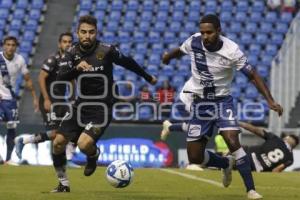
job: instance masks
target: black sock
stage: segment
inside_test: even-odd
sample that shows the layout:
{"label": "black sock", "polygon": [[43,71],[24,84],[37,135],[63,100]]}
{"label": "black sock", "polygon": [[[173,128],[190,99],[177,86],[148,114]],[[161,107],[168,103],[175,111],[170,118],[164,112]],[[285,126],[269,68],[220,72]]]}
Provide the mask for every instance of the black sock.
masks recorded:
{"label": "black sock", "polygon": [[11,159],[11,155],[15,144],[14,145],[14,141],[16,134],[16,129],[7,129],[7,135],[6,140],[7,148],[6,161],[10,160]]}

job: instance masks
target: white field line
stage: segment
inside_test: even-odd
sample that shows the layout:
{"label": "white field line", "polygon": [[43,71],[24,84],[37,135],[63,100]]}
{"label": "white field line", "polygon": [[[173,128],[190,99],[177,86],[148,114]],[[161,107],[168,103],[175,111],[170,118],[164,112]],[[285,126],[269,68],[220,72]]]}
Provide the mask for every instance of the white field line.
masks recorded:
{"label": "white field line", "polygon": [[208,179],[198,177],[193,175],[180,172],[174,171],[175,170],[165,169],[160,169],[160,170],[171,174],[175,174],[186,178],[189,179],[195,180],[203,182],[216,186],[220,187],[224,187],[223,184],[216,181],[215,181]]}

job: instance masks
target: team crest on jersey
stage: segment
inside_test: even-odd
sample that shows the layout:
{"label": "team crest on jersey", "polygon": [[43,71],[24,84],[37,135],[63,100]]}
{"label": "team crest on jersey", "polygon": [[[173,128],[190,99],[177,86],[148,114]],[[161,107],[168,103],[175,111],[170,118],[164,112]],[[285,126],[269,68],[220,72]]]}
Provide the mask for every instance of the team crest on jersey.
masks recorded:
{"label": "team crest on jersey", "polygon": [[230,64],[230,60],[226,58],[223,58],[223,57],[219,59],[219,64],[225,66],[231,65]]}
{"label": "team crest on jersey", "polygon": [[99,51],[99,52],[96,53],[96,56],[97,60],[102,60],[104,57],[104,52]]}

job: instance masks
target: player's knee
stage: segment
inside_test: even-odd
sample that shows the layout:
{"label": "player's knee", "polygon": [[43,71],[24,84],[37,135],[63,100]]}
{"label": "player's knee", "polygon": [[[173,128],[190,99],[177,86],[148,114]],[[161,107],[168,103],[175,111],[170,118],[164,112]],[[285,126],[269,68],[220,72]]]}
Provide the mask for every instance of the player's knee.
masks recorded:
{"label": "player's knee", "polygon": [[89,147],[94,145],[94,142],[91,140],[79,140],[77,144],[80,150],[82,151],[86,151]]}
{"label": "player's knee", "polygon": [[62,153],[64,151],[65,147],[65,142],[62,140],[55,139],[53,142],[53,149],[55,153]]}

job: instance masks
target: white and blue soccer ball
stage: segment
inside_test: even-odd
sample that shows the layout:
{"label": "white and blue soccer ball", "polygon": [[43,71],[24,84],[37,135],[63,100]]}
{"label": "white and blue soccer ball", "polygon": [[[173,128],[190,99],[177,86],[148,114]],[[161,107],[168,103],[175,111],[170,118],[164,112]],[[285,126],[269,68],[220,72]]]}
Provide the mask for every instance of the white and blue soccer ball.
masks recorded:
{"label": "white and blue soccer ball", "polygon": [[117,161],[113,161],[107,168],[106,173],[106,178],[109,183],[114,187],[119,188],[123,188],[128,186],[132,181],[134,175],[134,171],[131,165],[127,161],[119,160],[115,160]]}

